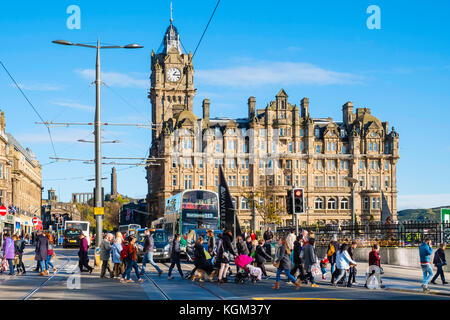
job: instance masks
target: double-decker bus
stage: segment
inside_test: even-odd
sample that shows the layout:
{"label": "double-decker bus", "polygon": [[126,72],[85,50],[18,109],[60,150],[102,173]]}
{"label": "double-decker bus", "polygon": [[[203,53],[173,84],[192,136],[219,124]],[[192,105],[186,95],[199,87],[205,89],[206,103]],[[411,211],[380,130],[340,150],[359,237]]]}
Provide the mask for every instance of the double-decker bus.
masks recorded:
{"label": "double-decker bus", "polygon": [[132,235],[137,235],[137,230],[141,229],[141,226],[137,224],[130,224],[126,225],[121,225],[118,227],[118,231],[121,232],[124,237],[124,238],[129,236]]}
{"label": "double-decker bus", "polygon": [[196,235],[201,235],[205,237],[207,230],[212,230],[219,233],[220,224],[219,207],[219,198],[217,192],[205,190],[185,190],[165,200],[164,229],[171,240],[176,233],[185,236],[193,229]]}

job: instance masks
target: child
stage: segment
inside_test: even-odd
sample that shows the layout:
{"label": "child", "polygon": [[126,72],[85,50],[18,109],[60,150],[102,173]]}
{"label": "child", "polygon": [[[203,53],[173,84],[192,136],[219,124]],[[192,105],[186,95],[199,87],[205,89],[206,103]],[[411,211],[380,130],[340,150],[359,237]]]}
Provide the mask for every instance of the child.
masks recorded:
{"label": "child", "polygon": [[322,280],[325,280],[325,275],[327,272],[327,268],[326,270],[327,266],[328,262],[329,262],[327,256],[325,256],[320,262],[320,266],[322,274]]}

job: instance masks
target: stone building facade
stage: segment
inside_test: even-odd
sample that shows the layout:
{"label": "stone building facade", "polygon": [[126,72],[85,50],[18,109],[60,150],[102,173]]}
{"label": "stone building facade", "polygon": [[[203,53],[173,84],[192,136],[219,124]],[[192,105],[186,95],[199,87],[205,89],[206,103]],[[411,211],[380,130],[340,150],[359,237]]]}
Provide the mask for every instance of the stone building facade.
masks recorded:
{"label": "stone building facade", "polygon": [[[185,189],[205,189],[217,191],[219,166],[222,165],[238,214],[241,226],[262,228],[262,218],[251,210],[245,196],[262,189],[271,188],[270,199],[259,199],[259,201],[274,201],[281,207],[285,207],[286,192],[294,186],[305,188],[307,214],[300,216],[300,222],[336,223],[351,220],[351,188],[345,177],[356,178],[354,204],[358,221],[373,220],[384,220],[389,214],[395,221],[397,217],[397,191],[396,168],[399,157],[399,135],[394,129],[374,116],[369,108],[354,108],[352,101],[342,105],[342,121],[335,121],[330,118],[311,118],[308,98],[302,99],[298,106],[289,102],[287,93],[282,89],[264,108],[258,109],[255,97],[250,97],[247,102],[248,112],[245,118],[210,118],[210,101],[206,98],[202,104],[204,117],[200,118],[193,113],[194,73],[192,54],[187,54],[182,51],[177,30],[171,23],[165,34],[162,50],[156,54],[152,51],[152,66],[151,85],[149,97],[152,105],[153,137],[150,155],[158,165],[147,166],[148,194],[147,198],[149,214],[154,219],[164,214],[164,199]],[[282,226],[290,225],[293,217],[281,212]]]}

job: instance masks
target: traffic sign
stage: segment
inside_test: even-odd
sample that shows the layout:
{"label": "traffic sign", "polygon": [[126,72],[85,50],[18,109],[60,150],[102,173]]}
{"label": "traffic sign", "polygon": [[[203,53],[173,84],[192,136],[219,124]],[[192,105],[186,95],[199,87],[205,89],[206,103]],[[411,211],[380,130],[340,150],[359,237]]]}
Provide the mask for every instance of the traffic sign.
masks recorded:
{"label": "traffic sign", "polygon": [[104,215],[104,207],[95,207],[94,210],[94,215]]}
{"label": "traffic sign", "polygon": [[448,208],[442,208],[441,211],[441,222],[444,223],[450,223],[450,209]]}
{"label": "traffic sign", "polygon": [[0,206],[0,215],[2,216],[6,216],[7,212],[7,208],[4,206]]}
{"label": "traffic sign", "polygon": [[37,217],[34,217],[32,220],[32,221],[34,225],[38,224],[38,220],[39,221]]}

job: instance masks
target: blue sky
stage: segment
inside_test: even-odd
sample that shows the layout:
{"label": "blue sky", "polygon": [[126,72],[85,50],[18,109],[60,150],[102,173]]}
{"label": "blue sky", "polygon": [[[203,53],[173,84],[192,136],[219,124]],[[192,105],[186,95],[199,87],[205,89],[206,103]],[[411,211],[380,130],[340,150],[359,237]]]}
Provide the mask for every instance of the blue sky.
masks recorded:
{"label": "blue sky", "polygon": [[[236,1],[222,0],[210,27],[194,59],[197,93],[194,110],[200,116],[202,98],[211,99],[211,116],[246,117],[248,96],[256,96],[257,108],[264,108],[282,87],[288,93],[290,102],[298,105],[302,97],[309,97],[312,117],[331,117],[338,122],[342,119],[341,106],[350,99],[356,107],[370,107],[375,116],[395,127],[400,135],[400,159],[398,167],[399,208],[424,207],[450,204],[449,180],[450,134],[447,128],[450,115],[450,49],[449,34],[450,2],[442,0],[431,3],[420,1],[319,1],[315,2],[289,1],[278,3],[271,1]],[[18,3],[5,2],[0,13],[0,25],[2,44],[0,57],[45,119],[66,122],[89,122],[93,120],[95,91],[91,84],[96,52],[91,49],[53,45],[51,40],[62,39],[84,43],[95,42],[98,36],[106,44],[140,43],[146,47],[140,50],[105,50],[102,54],[103,79],[109,86],[102,88],[102,117],[105,122],[121,122],[140,123],[150,119],[150,104],[147,98],[150,69],[150,52],[159,48],[170,17],[170,1],[30,1]],[[48,164],[53,153],[45,127],[34,124],[39,120],[13,86],[4,71],[0,70],[0,108],[6,113],[7,131],[15,136],[25,147],[30,146],[42,164]],[[91,191],[94,183],[85,180],[95,172],[92,165],[71,162],[43,165],[45,193],[53,187],[64,201],[69,201],[71,193]],[[216,4],[215,0],[184,1],[174,0],[174,24],[179,30],[184,48],[193,51]],[[103,156],[145,157],[150,143],[150,133],[147,129],[114,127],[105,129],[103,137],[108,140],[120,139],[123,143],[103,146]],[[52,128],[57,155],[61,157],[93,159],[93,145],[75,142],[79,139],[91,140],[93,136],[87,127]],[[118,167],[119,192],[135,197],[145,197],[147,191],[144,168]],[[81,7],[81,30],[70,30],[66,27],[67,9],[71,4]],[[366,12],[369,5],[378,5],[381,10],[381,30],[369,30],[365,24],[369,16]],[[110,166],[104,166],[104,176],[109,178]],[[104,180],[105,192],[109,192],[109,180]]]}

